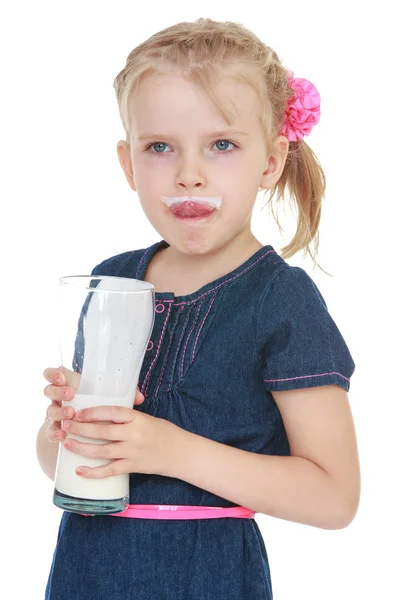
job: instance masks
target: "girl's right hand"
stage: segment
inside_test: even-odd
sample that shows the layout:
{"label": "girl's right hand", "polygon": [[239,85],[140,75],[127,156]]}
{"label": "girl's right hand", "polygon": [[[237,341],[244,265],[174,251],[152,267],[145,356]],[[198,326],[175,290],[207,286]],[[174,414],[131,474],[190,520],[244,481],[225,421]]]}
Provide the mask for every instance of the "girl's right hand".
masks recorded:
{"label": "girl's right hand", "polygon": [[[71,401],[79,387],[81,376],[78,372],[68,370],[64,367],[57,368],[46,368],[43,374],[44,378],[51,384],[44,388],[44,395],[52,401],[52,404],[48,406],[46,413],[47,417],[52,421],[47,430],[47,439],[52,442],[59,442],[64,440],[66,436],[66,432],[61,429],[61,421],[68,419],[73,419],[75,415],[75,410],[70,406],[63,406],[61,402]],[[135,405],[140,404],[144,401],[144,397],[137,386],[134,401]]]}

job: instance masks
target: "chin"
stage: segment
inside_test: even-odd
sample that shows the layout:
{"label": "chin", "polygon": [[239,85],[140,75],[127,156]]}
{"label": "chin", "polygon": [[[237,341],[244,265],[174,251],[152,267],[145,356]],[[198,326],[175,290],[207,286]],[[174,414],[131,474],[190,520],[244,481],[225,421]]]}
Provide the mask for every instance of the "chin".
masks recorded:
{"label": "chin", "polygon": [[196,240],[194,236],[188,236],[185,240],[180,240],[176,244],[177,240],[173,240],[172,243],[167,242],[172,246],[178,251],[183,254],[194,255],[200,255],[207,254],[211,250],[213,250],[213,247],[209,240],[200,239],[199,235]]}

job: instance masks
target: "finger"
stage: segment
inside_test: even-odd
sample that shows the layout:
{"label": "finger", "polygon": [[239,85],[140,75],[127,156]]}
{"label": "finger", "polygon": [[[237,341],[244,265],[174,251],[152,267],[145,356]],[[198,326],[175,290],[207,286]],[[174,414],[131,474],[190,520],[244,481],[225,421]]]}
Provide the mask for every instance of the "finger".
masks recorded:
{"label": "finger", "polygon": [[134,404],[139,404],[143,403],[144,399],[145,399],[143,394],[140,391],[138,387],[137,387],[135,396],[134,400]]}
{"label": "finger", "polygon": [[77,391],[80,385],[81,378],[81,374],[75,371],[67,369],[66,367],[62,366],[60,368],[61,373],[64,374],[65,378],[66,384],[70,386],[76,391]]}
{"label": "finger", "polygon": [[101,443],[87,443],[79,441],[71,437],[67,437],[63,444],[65,449],[72,452],[88,458],[111,459],[121,458],[123,442],[111,442],[103,444]]}
{"label": "finger", "polygon": [[54,401],[47,409],[46,413],[47,417],[53,421],[59,422],[66,419],[72,419],[75,415],[75,411],[73,407],[69,406],[62,406],[60,402]]}
{"label": "finger", "polygon": [[61,367],[57,368],[50,368],[50,367],[45,369],[43,373],[44,378],[51,383],[57,384],[60,385],[64,385],[66,380],[65,376],[61,369]]}
{"label": "finger", "polygon": [[44,378],[51,383],[55,385],[67,385],[72,387],[76,392],[78,389],[80,384],[81,376],[80,374],[74,371],[70,370],[62,366],[58,368],[47,368],[43,373]]}
{"label": "finger", "polygon": [[79,475],[86,478],[97,479],[113,476],[128,472],[129,465],[127,459],[116,459],[106,465],[93,468],[88,467],[84,465],[77,467],[76,472]]}
{"label": "finger", "polygon": [[108,423],[104,424],[88,423],[81,423],[74,420],[64,420],[62,424],[62,430],[68,433],[94,439],[112,441],[123,441],[123,428],[121,428],[121,424],[112,424]]}
{"label": "finger", "polygon": [[64,440],[66,436],[66,433],[60,429],[60,425],[53,421],[47,429],[46,432],[47,439],[52,442],[59,442]]}
{"label": "finger", "polygon": [[130,408],[119,406],[98,406],[94,407],[91,407],[79,410],[74,417],[80,422],[91,421],[110,421],[114,423],[126,423],[134,420],[139,412]]}
{"label": "finger", "polygon": [[51,400],[64,401],[69,401],[73,399],[75,395],[75,392],[72,387],[67,386],[53,385],[48,385],[44,390],[44,395]]}

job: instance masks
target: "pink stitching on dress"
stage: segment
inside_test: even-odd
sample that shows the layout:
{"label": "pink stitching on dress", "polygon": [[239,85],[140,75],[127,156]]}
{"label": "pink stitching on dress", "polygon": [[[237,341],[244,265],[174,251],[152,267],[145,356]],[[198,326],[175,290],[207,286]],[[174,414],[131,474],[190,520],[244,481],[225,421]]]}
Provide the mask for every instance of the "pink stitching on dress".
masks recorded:
{"label": "pink stitching on dress", "polygon": [[[223,282],[217,286],[206,292],[202,295],[190,301],[177,303],[176,306],[180,306],[193,303],[197,301],[204,296],[207,295],[213,291],[235,279],[243,274],[253,267],[261,260],[271,253],[271,252],[276,254],[276,250],[269,250],[253,263],[251,264],[245,269],[233,277]],[[140,261],[136,273],[136,277],[139,271],[140,267],[143,260],[150,249],[149,247],[143,255]],[[157,300],[158,302],[162,302],[164,300]]]}
{"label": "pink stitching on dress", "polygon": [[143,254],[143,255],[138,265],[137,270],[135,275],[136,279],[139,272],[141,264],[148,252],[149,252],[150,248],[148,248]]}
{"label": "pink stitching on dress", "polygon": [[318,374],[305,376],[295,377],[294,378],[278,379],[268,380],[264,379],[264,382],[270,382],[289,381],[299,379],[301,379],[311,377],[319,377],[329,375],[334,375],[334,374],[338,375],[348,381],[350,381],[349,379],[339,373],[335,372],[331,372],[331,373]]}
{"label": "pink stitching on dress", "polygon": [[[177,346],[176,355],[174,362],[172,366],[172,373],[174,372],[177,355],[178,355],[182,340],[186,331],[187,326],[190,314],[191,314],[191,308],[190,308],[187,314],[186,321],[183,328],[181,336],[179,342]],[[171,376],[171,381],[169,386],[168,391],[170,391],[172,386],[172,378]]]}
{"label": "pink stitching on dress", "polygon": [[162,371],[158,385],[155,392],[155,396],[157,396],[157,394],[162,382],[166,366],[168,362],[168,358],[170,350],[172,346],[173,340],[173,336],[177,323],[177,319],[171,333],[170,338],[170,342],[167,350]]}
{"label": "pink stitching on dress", "polygon": [[192,362],[193,364],[195,352],[198,339],[201,332],[201,330],[209,313],[214,302],[216,298],[216,295],[215,295],[211,302],[208,310],[204,318],[200,328],[197,335],[195,342],[194,347],[192,354]]}
{"label": "pink stitching on dress", "polygon": [[[192,333],[196,325],[200,310],[204,301],[203,299],[199,304],[197,311],[196,317],[192,328],[186,341],[181,363],[181,378],[183,377],[184,359],[186,351],[187,346]],[[202,295],[205,296],[205,295],[206,294]]]}
{"label": "pink stitching on dress", "polygon": [[253,263],[248,267],[233,277],[223,282],[217,286],[206,292],[202,295],[190,301],[177,303],[176,306],[186,305],[187,304],[191,304],[197,301],[204,296],[205,296],[209,294],[213,291],[242,275],[250,269],[254,267],[258,262],[267,256],[270,252],[276,253],[276,251],[274,250],[270,250],[261,256],[257,261]]}
{"label": "pink stitching on dress", "polygon": [[149,385],[149,376],[153,366],[158,356],[165,331],[167,322],[171,311],[171,306],[168,307],[168,312],[165,319],[163,329],[160,338],[158,346],[156,355],[153,360],[149,368],[144,381],[143,384],[143,388],[146,383],[147,380],[147,385],[144,392],[142,392],[144,396],[145,395],[146,395]]}
{"label": "pink stitching on dress", "polygon": [[[276,254],[276,250],[269,250],[253,263],[233,277],[225,281],[190,301],[177,303],[176,306],[190,305],[203,298],[215,290],[219,289],[222,286],[234,280],[245,273],[252,268],[261,260],[271,253],[271,252]],[[149,368],[141,388],[143,389],[147,380],[147,385],[142,395],[146,395],[149,385],[149,376],[153,366],[158,357],[166,326],[171,310],[171,306],[169,306],[168,314],[166,316],[161,336],[159,342],[156,355],[153,360]],[[194,324],[186,342],[181,365],[181,379],[183,375],[184,358],[189,339],[197,321],[198,317],[203,301],[202,301],[199,306]],[[138,265],[136,276],[138,275],[142,262],[151,248],[148,248],[144,253]],[[196,347],[197,342],[201,329],[208,314],[211,308],[212,304],[211,304],[202,324],[196,339],[195,346]],[[174,303],[174,300],[162,300],[157,299],[158,302]],[[194,350],[192,354],[192,362],[194,355]],[[189,318],[190,311],[189,311],[187,319]],[[186,321],[185,328],[186,330],[187,323]]]}

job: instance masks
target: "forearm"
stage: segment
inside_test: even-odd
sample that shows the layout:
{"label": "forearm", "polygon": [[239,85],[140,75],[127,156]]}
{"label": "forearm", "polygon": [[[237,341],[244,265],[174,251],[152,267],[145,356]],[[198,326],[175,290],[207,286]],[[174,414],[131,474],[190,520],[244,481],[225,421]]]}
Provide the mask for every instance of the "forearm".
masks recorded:
{"label": "forearm", "polygon": [[52,480],[54,481],[58,454],[59,442],[52,442],[47,439],[46,435],[46,431],[52,421],[47,418],[39,430],[36,441],[36,448],[37,458],[41,468],[46,475]]}
{"label": "forearm", "polygon": [[225,499],[260,513],[287,520],[326,529],[338,529],[346,526],[352,521],[337,485],[325,471],[309,460],[296,457],[262,455],[228,446],[178,428],[177,434],[171,448],[168,476],[178,478]]}

